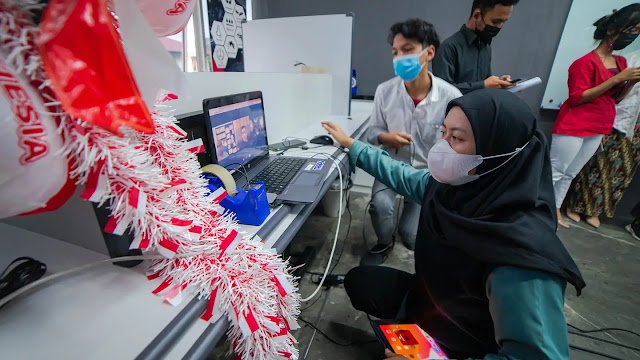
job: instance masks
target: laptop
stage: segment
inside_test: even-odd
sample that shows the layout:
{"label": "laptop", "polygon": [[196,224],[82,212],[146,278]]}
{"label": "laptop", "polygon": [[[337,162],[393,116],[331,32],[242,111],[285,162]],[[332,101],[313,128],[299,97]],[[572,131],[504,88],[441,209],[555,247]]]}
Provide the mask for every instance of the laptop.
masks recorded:
{"label": "laptop", "polygon": [[315,158],[301,158],[269,155],[263,97],[260,91],[245,93],[204,99],[203,104],[209,143],[211,151],[212,162],[232,171],[234,178],[239,185],[245,184],[247,180],[252,184],[262,182],[266,185],[269,202],[284,203],[309,203],[314,202],[331,167],[331,160]]}

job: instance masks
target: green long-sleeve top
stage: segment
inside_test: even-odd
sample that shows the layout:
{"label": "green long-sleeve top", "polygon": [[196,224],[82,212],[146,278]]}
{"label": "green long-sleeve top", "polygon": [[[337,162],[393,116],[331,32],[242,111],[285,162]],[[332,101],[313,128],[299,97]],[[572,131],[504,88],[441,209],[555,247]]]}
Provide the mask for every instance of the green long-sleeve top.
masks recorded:
{"label": "green long-sleeve top", "polygon": [[[495,331],[495,340],[499,347],[499,353],[485,355],[484,360],[510,359],[508,360],[551,359],[556,360],[569,359],[566,321],[563,312],[566,281],[547,273],[515,267],[502,266],[497,268],[488,276],[485,286],[490,311]],[[418,203],[422,203],[431,173],[426,169],[416,169],[403,162],[394,160],[385,151],[359,141],[354,141],[349,154],[351,165],[359,167],[398,193]]]}

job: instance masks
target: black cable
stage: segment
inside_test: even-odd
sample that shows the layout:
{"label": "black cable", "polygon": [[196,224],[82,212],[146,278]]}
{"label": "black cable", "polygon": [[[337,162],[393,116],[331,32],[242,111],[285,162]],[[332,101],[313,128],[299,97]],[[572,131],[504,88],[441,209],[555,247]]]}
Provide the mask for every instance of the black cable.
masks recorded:
{"label": "black cable", "polygon": [[342,343],[335,340],[328,335],[317,327],[311,323],[299,316],[298,319],[309,326],[315,330],[319,333],[329,341],[334,344],[340,346],[348,347],[352,346],[363,345],[371,343],[378,342],[378,340],[377,339],[366,341],[358,341],[347,343]]}
{"label": "black cable", "polygon": [[569,330],[568,333],[571,334],[587,338],[614,345],[633,350],[638,351],[640,351],[640,348],[631,346],[626,344],[615,341],[613,341],[592,336],[578,332],[573,331]]}
{"label": "black cable", "polygon": [[46,273],[47,267],[45,264],[29,257],[18,257],[9,264],[0,275],[0,299],[19,289],[41,278]]}
{"label": "black cable", "polygon": [[574,345],[570,344],[569,343],[569,347],[575,350],[577,350],[589,353],[596,355],[615,360],[626,360],[609,354],[589,349]]}
{"label": "black cable", "polygon": [[[248,173],[244,165],[240,163],[236,162],[226,165],[228,166],[235,165],[239,165],[242,169],[241,174],[243,174],[245,178],[246,182],[245,189],[246,191],[246,187],[250,185],[250,181],[248,177]],[[238,169],[231,169],[234,170],[240,170],[240,168],[236,168]],[[225,169],[229,170],[226,166]]]}
{"label": "black cable", "polygon": [[634,331],[622,328],[611,327],[603,328],[598,328],[589,330],[585,330],[573,325],[568,323],[567,325],[570,327],[575,329],[582,333],[593,333],[611,331],[619,331],[629,333],[634,335],[640,337],[640,334]]}

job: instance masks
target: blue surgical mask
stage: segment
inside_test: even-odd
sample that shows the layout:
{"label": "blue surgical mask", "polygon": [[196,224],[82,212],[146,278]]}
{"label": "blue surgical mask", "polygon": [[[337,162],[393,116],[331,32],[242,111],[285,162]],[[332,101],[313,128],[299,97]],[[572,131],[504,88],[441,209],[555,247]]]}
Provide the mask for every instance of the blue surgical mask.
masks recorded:
{"label": "blue surgical mask", "polygon": [[395,57],[393,60],[393,66],[395,74],[405,81],[409,82],[415,80],[423,69],[424,64],[420,64],[420,56],[425,53],[426,49],[418,54],[413,54],[402,56]]}

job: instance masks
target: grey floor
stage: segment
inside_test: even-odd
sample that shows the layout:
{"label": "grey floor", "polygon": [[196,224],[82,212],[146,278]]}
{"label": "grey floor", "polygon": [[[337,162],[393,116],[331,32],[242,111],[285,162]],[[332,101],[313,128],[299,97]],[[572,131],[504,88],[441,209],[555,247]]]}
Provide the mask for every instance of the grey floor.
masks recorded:
{"label": "grey floor", "polygon": [[[627,328],[640,333],[640,242],[633,239],[621,226],[629,221],[630,217],[619,217],[595,230],[583,223],[573,225],[571,229],[560,230],[558,234],[577,262],[587,283],[587,287],[579,298],[572,287],[567,289],[565,312],[568,323],[584,329],[611,327]],[[326,290],[309,303],[303,303],[301,318],[310,322],[334,339],[350,346],[334,345],[311,327],[300,322],[303,327],[294,334],[299,343],[300,359],[327,360],[345,359],[362,360],[377,360],[383,358],[382,347],[376,342],[365,315],[353,309],[343,287],[339,286]],[[348,212],[343,217],[343,226],[336,251],[336,256],[342,252],[339,263],[333,273],[343,274],[358,264],[360,256],[364,251],[363,231],[369,247],[376,238],[365,210],[369,197],[353,193],[349,203],[352,218],[348,238],[344,240],[349,219]],[[301,251],[306,246],[314,246],[319,251],[309,270],[319,272],[324,270],[333,239],[336,219],[324,216],[319,209],[310,218],[292,243],[292,251]],[[640,359],[640,352],[575,335],[569,334],[570,344],[608,354],[615,359]],[[413,271],[413,253],[398,243],[384,265],[408,271]],[[620,342],[640,349],[640,337],[616,331],[588,334],[613,342]],[[305,275],[300,284],[301,295],[305,297],[315,289],[312,275]],[[571,359],[607,359],[600,356],[572,349]]]}

